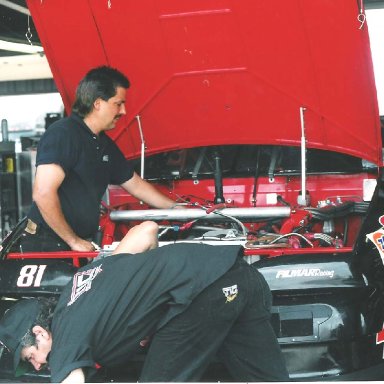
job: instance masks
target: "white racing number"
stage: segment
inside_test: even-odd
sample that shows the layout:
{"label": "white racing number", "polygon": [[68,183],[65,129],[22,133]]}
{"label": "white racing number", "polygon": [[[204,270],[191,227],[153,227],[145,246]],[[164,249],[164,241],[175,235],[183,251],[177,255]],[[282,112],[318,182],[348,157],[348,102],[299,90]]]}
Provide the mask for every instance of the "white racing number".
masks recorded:
{"label": "white racing number", "polygon": [[41,283],[42,278],[47,265],[26,265],[21,268],[19,278],[18,276],[17,285],[19,287],[39,287]]}

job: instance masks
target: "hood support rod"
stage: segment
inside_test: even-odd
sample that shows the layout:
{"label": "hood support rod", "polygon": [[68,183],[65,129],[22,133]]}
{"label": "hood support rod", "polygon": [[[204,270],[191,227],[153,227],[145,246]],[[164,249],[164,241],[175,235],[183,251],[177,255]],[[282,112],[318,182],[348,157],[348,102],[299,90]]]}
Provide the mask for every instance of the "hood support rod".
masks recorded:
{"label": "hood support rod", "polygon": [[301,193],[298,197],[298,204],[303,206],[307,206],[306,191],[306,148],[305,127],[305,123],[304,114],[306,110],[306,108],[304,107],[300,107],[300,111],[301,133]]}
{"label": "hood support rod", "polygon": [[145,151],[146,147],[145,146],[145,142],[143,133],[141,123],[140,115],[136,115],[136,118],[138,125],[140,135],[141,145],[141,164],[140,175],[144,180],[144,174],[145,166],[144,168],[145,158]]}

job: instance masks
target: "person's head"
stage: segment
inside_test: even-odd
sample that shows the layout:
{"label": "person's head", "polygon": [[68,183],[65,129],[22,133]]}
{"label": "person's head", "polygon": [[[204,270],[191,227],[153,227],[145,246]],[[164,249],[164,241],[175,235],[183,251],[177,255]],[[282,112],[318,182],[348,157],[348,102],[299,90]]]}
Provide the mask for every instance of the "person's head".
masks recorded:
{"label": "person's head", "polygon": [[47,358],[52,346],[51,323],[56,302],[56,299],[37,298],[21,300],[6,312],[0,322],[0,343],[10,352],[14,354],[14,368],[16,372],[18,368],[24,362],[31,363],[36,370],[40,370],[47,362]]}
{"label": "person's head", "polygon": [[80,82],[77,88],[75,99],[71,110],[84,119],[97,109],[101,108],[105,115],[106,111],[113,115],[115,120],[125,114],[125,93],[130,85],[128,78],[122,73],[116,69],[108,66],[101,66],[90,70]]}

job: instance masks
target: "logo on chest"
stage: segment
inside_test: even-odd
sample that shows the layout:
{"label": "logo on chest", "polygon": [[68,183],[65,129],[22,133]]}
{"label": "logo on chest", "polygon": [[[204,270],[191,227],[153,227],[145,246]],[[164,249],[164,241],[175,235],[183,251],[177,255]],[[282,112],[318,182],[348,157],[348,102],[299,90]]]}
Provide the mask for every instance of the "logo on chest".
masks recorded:
{"label": "logo on chest", "polygon": [[227,287],[222,288],[222,291],[224,295],[226,298],[226,303],[231,302],[237,297],[238,293],[238,288],[237,284]]}
{"label": "logo on chest", "polygon": [[101,265],[89,270],[77,273],[74,276],[72,289],[71,298],[67,305],[68,306],[72,305],[80,296],[91,289],[93,280],[95,279],[98,274],[102,272]]}

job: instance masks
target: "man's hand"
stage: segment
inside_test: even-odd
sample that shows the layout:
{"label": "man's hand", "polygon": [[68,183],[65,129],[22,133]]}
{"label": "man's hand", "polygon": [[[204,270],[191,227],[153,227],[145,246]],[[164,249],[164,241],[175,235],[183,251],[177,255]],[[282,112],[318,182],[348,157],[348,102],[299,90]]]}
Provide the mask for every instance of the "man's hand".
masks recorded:
{"label": "man's hand", "polygon": [[68,242],[68,245],[72,248],[70,249],[74,251],[85,252],[92,252],[96,250],[93,244],[90,242],[80,238],[78,237],[73,240],[75,241]]}

